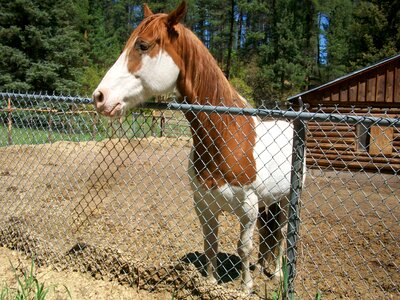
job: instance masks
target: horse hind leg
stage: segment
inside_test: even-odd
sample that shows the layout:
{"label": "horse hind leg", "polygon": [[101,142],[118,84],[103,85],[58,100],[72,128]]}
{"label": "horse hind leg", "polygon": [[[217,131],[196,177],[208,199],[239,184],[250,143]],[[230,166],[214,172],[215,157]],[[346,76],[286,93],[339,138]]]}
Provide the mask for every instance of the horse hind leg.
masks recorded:
{"label": "horse hind leg", "polygon": [[265,207],[260,207],[257,222],[258,231],[259,235],[259,246],[258,259],[258,263],[261,269],[261,273],[265,273],[265,260],[267,259],[267,255],[269,251],[267,240],[270,235],[270,231],[267,226],[267,212]]}
{"label": "horse hind leg", "polygon": [[254,230],[256,226],[257,216],[257,210],[256,205],[251,205],[250,203],[249,207],[244,206],[241,212],[238,216],[240,221],[240,238],[238,242],[238,253],[241,259],[242,267],[242,277],[241,281],[242,289],[245,293],[249,294],[252,292],[253,284],[253,280],[251,276],[250,269],[250,256],[253,249],[253,236]]}
{"label": "horse hind leg", "polygon": [[[274,203],[267,208],[260,208],[259,211],[258,223],[260,239],[259,250],[259,257],[258,261],[263,273],[265,273],[269,276],[276,278],[280,278],[283,274],[282,269],[282,262],[284,251],[284,244],[283,227],[286,221],[286,216],[285,212],[281,207],[281,203]],[[271,265],[269,264],[274,263],[274,270],[270,269],[266,270],[266,264]]]}

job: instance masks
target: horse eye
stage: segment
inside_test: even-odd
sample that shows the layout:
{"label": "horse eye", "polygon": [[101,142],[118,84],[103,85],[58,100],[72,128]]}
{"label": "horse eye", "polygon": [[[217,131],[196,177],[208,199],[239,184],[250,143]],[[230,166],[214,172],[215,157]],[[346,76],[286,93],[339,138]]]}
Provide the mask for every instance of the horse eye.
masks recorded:
{"label": "horse eye", "polygon": [[141,41],[138,41],[135,46],[135,48],[143,52],[147,51],[148,49],[149,51],[150,46],[149,44]]}

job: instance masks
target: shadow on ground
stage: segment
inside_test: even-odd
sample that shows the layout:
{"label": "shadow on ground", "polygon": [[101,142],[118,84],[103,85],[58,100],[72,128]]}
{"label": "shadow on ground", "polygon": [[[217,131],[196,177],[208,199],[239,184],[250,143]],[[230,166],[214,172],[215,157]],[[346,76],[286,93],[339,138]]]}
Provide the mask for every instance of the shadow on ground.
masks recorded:
{"label": "shadow on ground", "polygon": [[[225,283],[230,282],[236,279],[240,276],[241,268],[241,263],[240,258],[236,255],[225,253],[218,253],[217,258],[218,265],[217,270],[220,279],[218,283]],[[206,258],[205,254],[196,251],[191,253],[186,254],[181,260],[182,262],[189,263],[193,264],[203,276],[207,275],[205,270]]]}

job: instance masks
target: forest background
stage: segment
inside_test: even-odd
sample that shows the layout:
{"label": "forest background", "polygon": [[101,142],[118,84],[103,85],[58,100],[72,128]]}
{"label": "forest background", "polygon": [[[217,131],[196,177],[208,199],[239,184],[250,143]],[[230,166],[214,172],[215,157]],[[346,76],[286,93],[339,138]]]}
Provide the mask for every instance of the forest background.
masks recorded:
{"label": "forest background", "polygon": [[[263,0],[188,0],[189,11],[183,23],[195,32],[209,49],[228,78],[239,91],[256,105],[269,101],[282,100],[298,92],[303,91],[400,52],[400,0]],[[143,18],[143,1],[129,0],[0,0],[0,91],[46,91],[71,94],[90,95],[108,69],[118,57],[132,31]],[[153,12],[167,12],[174,9],[181,1],[160,1],[146,0]]]}

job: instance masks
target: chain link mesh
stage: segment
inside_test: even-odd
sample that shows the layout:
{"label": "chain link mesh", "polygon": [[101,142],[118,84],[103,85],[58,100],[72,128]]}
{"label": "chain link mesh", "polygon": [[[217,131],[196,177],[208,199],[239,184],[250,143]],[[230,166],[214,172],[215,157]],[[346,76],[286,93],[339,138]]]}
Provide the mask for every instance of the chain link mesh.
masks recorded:
{"label": "chain link mesh", "polygon": [[[0,157],[0,246],[21,251],[35,258],[39,265],[51,265],[60,270],[67,268],[89,273],[97,279],[112,280],[150,291],[167,290],[180,299],[242,299],[246,296],[239,290],[241,265],[237,250],[240,224],[234,216],[224,213],[220,216],[219,240],[220,244],[219,263],[220,285],[210,284],[205,278],[202,230],[193,206],[193,198],[187,173],[188,159],[192,144],[189,125],[182,111],[141,108],[123,118],[111,121],[97,115],[89,99],[45,95],[1,94]],[[399,219],[400,215],[400,132],[398,126],[384,126],[378,121],[365,123],[365,117],[377,117],[373,110],[345,112],[355,117],[355,121],[314,121],[311,116],[315,113],[344,114],[340,109],[320,108],[310,112],[307,123],[307,165],[306,180],[301,197],[300,230],[297,249],[296,294],[300,299],[313,298],[319,289],[325,299],[397,299],[400,295]],[[255,285],[251,299],[271,299],[280,284],[251,267]],[[259,236],[254,234],[255,248],[251,257],[252,264],[256,262]],[[382,121],[394,115],[380,112],[379,116]]]}

